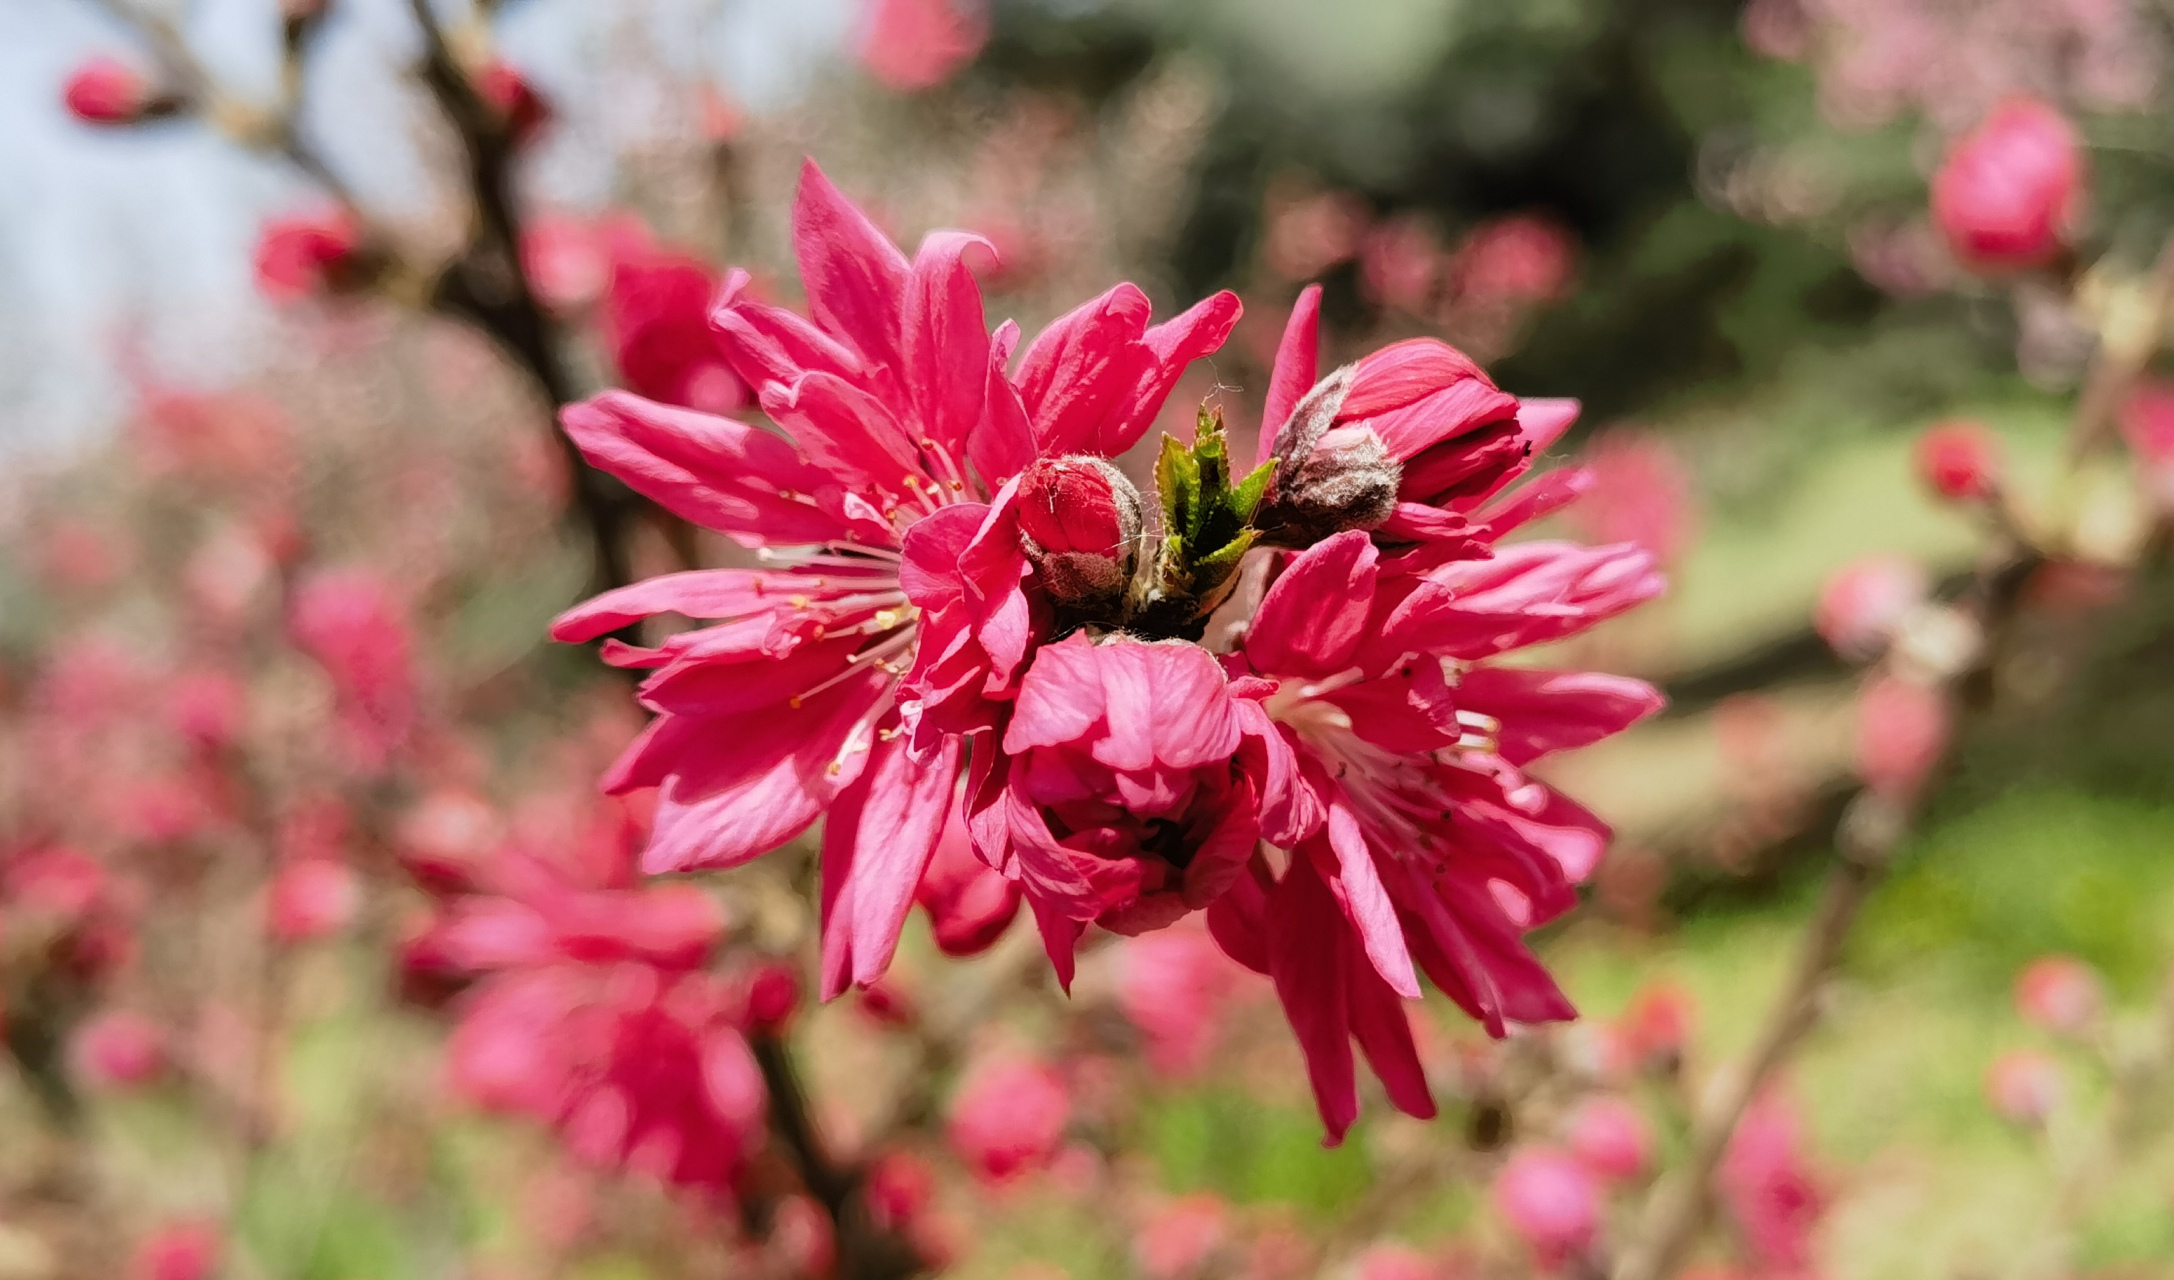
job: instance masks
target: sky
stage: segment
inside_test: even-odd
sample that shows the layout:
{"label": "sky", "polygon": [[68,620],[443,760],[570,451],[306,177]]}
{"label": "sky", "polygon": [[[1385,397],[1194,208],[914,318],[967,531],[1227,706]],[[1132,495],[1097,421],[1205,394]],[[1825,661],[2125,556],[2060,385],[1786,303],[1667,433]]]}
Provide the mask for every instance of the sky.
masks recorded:
{"label": "sky", "polygon": [[[139,39],[92,0],[0,0],[0,454],[64,452],[111,429],[129,403],[131,369],[188,385],[214,385],[248,375],[272,320],[249,284],[256,225],[269,214],[311,206],[314,192],[282,163],[248,154],[186,120],[126,130],[92,129],[68,117],[60,101],[68,74],[94,52],[141,58]],[[656,125],[662,107],[651,79],[628,75],[621,54],[630,47],[659,51],[677,77],[713,79],[754,112],[785,106],[842,46],[853,24],[854,0],[509,0],[498,23],[498,49],[550,97],[560,122],[533,155],[529,180],[553,203],[591,208],[608,198],[612,155]],[[402,76],[416,43],[406,0],[333,0],[334,14],[315,51],[303,125],[336,170],[375,206],[395,214],[427,200],[425,174],[401,123],[412,99]],[[196,52],[237,95],[269,99],[277,70],[277,0],[169,0],[162,11],[181,15]]]}

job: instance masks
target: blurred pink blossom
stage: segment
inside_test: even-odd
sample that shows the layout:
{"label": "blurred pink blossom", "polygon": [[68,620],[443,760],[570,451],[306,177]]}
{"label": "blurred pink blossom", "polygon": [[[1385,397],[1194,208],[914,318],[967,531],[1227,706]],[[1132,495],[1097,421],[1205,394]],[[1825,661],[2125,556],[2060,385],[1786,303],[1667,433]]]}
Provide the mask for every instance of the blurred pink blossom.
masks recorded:
{"label": "blurred pink blossom", "polygon": [[1197,1193],[1166,1202],[1151,1212],[1135,1237],[1132,1252],[1141,1272],[1150,1280],[1179,1280],[1204,1273],[1209,1262],[1224,1245],[1229,1232],[1229,1211],[1221,1198],[1211,1193]]}
{"label": "blurred pink blossom", "polygon": [[1353,1269],[1354,1280],[1444,1280],[1445,1269],[1438,1261],[1407,1245],[1392,1243],[1377,1243],[1366,1248],[1356,1259]]}
{"label": "blurred pink blossom", "polygon": [[337,210],[279,217],[268,220],[261,229],[255,253],[255,279],[259,293],[273,302],[292,302],[348,288],[354,283],[352,268],[361,245],[361,230],[350,215]]}
{"label": "blurred pink blossom", "polygon": [[977,1177],[993,1185],[1048,1165],[1062,1143],[1072,1106],[1068,1088],[1055,1070],[1045,1063],[1013,1052],[997,1052],[972,1066],[953,1097],[948,1114],[947,1134],[952,1149]]}
{"label": "blurred pink blossom", "polygon": [[1176,927],[1128,939],[1122,945],[1118,996],[1120,1009],[1143,1035],[1148,1062],[1158,1071],[1174,1075],[1189,1074],[1203,1066],[1218,1033],[1223,1009],[1241,972],[1220,950],[1202,928],[1182,922]]}
{"label": "blurred pink blossom", "polygon": [[2019,973],[2014,986],[2014,1004],[2022,1018],[2041,1029],[2065,1036],[2081,1036],[2093,1029],[2105,1006],[2105,987],[2097,971],[2081,960],[2067,955],[2046,955],[2033,960]]}
{"label": "blurred pink blossom", "polygon": [[1859,775],[1874,791],[1903,796],[1917,790],[1940,760],[1949,739],[1949,710],[1945,699],[1937,689],[1893,675],[1874,677],[1858,694],[1856,762]]}
{"label": "blurred pink blossom", "polygon": [[164,1224],[142,1241],[135,1253],[130,1266],[130,1280],[210,1280],[218,1268],[224,1248],[223,1234],[217,1225],[206,1221],[186,1221]]}
{"label": "blurred pink blossom", "polygon": [[517,146],[529,143],[552,118],[551,107],[527,77],[509,63],[494,56],[473,77],[477,94],[503,119],[509,139]]}
{"label": "blurred pink blossom", "polygon": [[2002,103],[1982,124],[1955,144],[1931,184],[1932,216],[1958,260],[1967,267],[1989,272],[2039,266],[2059,254],[2079,217],[2084,197],[2082,152],[2075,128],[2053,107],[2036,99],[2016,98]]}
{"label": "blurred pink blossom", "polygon": [[995,944],[1016,916],[1021,897],[1017,883],[989,867],[973,852],[962,814],[955,804],[948,813],[933,854],[915,891],[915,901],[929,917],[936,944],[947,955],[958,957],[975,955]]}
{"label": "blurred pink blossom", "polygon": [[1365,234],[1359,250],[1361,284],[1368,299],[1381,307],[1423,315],[1430,307],[1440,275],[1441,255],[1433,230],[1417,215],[1399,215],[1381,222]]}
{"label": "blurred pink blossom", "polygon": [[1801,1273],[1812,1262],[1812,1235],[1824,1213],[1827,1198],[1804,1156],[1798,1114],[1782,1095],[1771,1091],[1755,1100],[1742,1116],[1716,1173],[1716,1186],[1723,1203],[1753,1255],[1766,1268],[1785,1274]]}
{"label": "blurred pink blossom", "polygon": [[1814,628],[1836,653],[1851,661],[1865,661],[1880,654],[1890,642],[1904,619],[1927,599],[1930,584],[1924,569],[1914,561],[1895,554],[1875,553],[1850,562],[1830,575],[1823,586],[1813,616]]}
{"label": "blurred pink blossom", "polygon": [[1574,238],[1560,223],[1543,215],[1524,213],[1501,217],[1474,227],[1457,249],[1450,267],[1452,292],[1461,300],[1485,303],[1535,304],[1557,300],[1567,293],[1574,275],[1576,250]]}
{"label": "blurred pink blossom", "polygon": [[2066,1073],[2058,1061],[2045,1052],[2030,1048],[2005,1051],[1995,1059],[1986,1073],[1984,1087],[1988,1104],[2003,1118],[2018,1125],[2033,1126],[2043,1124],[2062,1101],[2067,1089]]}
{"label": "blurred pink blossom", "polygon": [[1651,1158],[1653,1139],[1651,1129],[1642,1112],[1627,1100],[1612,1095],[1587,1099],[1571,1115],[1567,1138],[1572,1155],[1594,1173],[1607,1180],[1633,1179],[1645,1170]]}
{"label": "blurred pink blossom", "polygon": [[1953,501],[1971,501],[1991,497],[2001,484],[1999,441],[1983,424],[1967,420],[1948,420],[1928,428],[1917,440],[1915,462],[1920,479],[1937,495]]}
{"label": "blurred pink blossom", "polygon": [[77,119],[95,125],[126,125],[142,120],[154,105],[155,93],[144,73],[128,63],[108,55],[97,55],[82,63],[68,78],[63,95],[66,107]]}
{"label": "blurred pink blossom", "polygon": [[247,686],[225,670],[199,669],[181,673],[173,678],[166,689],[167,714],[176,734],[192,746],[216,751],[232,745],[241,730],[246,714]]}
{"label": "blurred pink blossom", "polygon": [[352,866],[330,857],[312,856],[286,862],[274,874],[267,891],[267,925],[273,937],[288,944],[328,937],[342,931],[352,922],[360,906],[362,886]]}
{"label": "blurred pink blossom", "polygon": [[1311,281],[1357,254],[1370,217],[1365,202],[1351,192],[1331,191],[1279,198],[1272,189],[1264,232],[1263,261],[1269,270],[1284,279],[1298,282]]}
{"label": "blurred pink blossom", "polygon": [[2174,512],[2174,380],[2153,379],[2137,387],[2122,406],[2117,422],[2137,467],[2142,488],[2148,500],[2159,513]]}
{"label": "blurred pink blossom", "polygon": [[882,84],[901,92],[921,91],[941,84],[974,59],[988,39],[988,20],[977,0],[868,0],[856,53],[863,66]]}
{"label": "blurred pink blossom", "polygon": [[1631,542],[1644,547],[1664,566],[1676,560],[1689,545],[1695,532],[1696,514],[1692,477],[1678,456],[1652,432],[1618,428],[1602,434],[1582,451],[1577,461],[1591,476],[1590,489],[1566,510],[1566,516],[1586,540],[1603,543]]}
{"label": "blurred pink blossom", "polygon": [[163,1028],[145,1016],[126,1010],[109,1010],[95,1014],[75,1029],[69,1045],[69,1058],[76,1074],[84,1083],[96,1089],[123,1090],[145,1085],[158,1078],[167,1067],[167,1038]]}
{"label": "blurred pink blossom", "polygon": [[1601,1199],[1598,1184],[1590,1170],[1566,1153],[1548,1147],[1526,1147],[1513,1154],[1494,1179],[1490,1200],[1496,1211],[1514,1233],[1529,1246],[1538,1265],[1545,1270],[1560,1269],[1592,1243],[1600,1222]]}
{"label": "blurred pink blossom", "polygon": [[416,719],[413,638],[404,607],[384,578],[363,569],[320,570],[296,587],[288,619],[289,633],[297,647],[322,667],[333,685],[341,724],[360,764],[374,770],[407,739]]}
{"label": "blurred pink blossom", "polygon": [[602,330],[626,388],[650,399],[720,415],[746,405],[750,394],[730,364],[708,318],[720,286],[719,275],[699,258],[658,245],[638,229],[623,228],[611,237],[611,274],[600,317]]}
{"label": "blurred pink blossom", "polygon": [[539,300],[554,311],[566,313],[578,312],[599,300],[610,281],[612,266],[604,232],[587,220],[565,214],[543,213],[532,216],[524,227],[521,248],[522,263]]}

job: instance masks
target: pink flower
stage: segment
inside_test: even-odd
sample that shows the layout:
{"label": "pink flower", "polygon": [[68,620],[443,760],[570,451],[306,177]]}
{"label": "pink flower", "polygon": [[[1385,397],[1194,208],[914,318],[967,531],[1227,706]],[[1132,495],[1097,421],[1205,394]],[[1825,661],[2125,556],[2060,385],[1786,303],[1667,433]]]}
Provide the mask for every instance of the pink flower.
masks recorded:
{"label": "pink flower", "polygon": [[160,101],[148,79],[133,66],[114,57],[101,55],[89,59],[71,73],[64,89],[64,101],[69,112],[82,122],[106,126],[134,124],[148,116]]}
{"label": "pink flower", "polygon": [[1255,858],[1250,874],[1208,912],[1217,940],[1234,959],[1271,976],[1308,1057],[1314,1088],[1332,1141],[1357,1114],[1350,1039],[1356,1037],[1398,1108],[1426,1117],[1434,1109],[1397,996],[1417,999],[1419,969],[1498,1037],[1509,1023],[1568,1019],[1571,1006],[1519,938],[1569,908],[1609,837],[1604,824],[1521,771],[1532,760],[1613,734],[1658,708],[1659,694],[1636,680],[1478,664],[1509,647],[1562,637],[1651,593],[1643,553],[1605,588],[1594,587],[1584,550],[1539,542],[1501,548],[1492,560],[1456,561],[1423,577],[1386,573],[1367,534],[1353,529],[1295,556],[1261,601],[1236,664],[1239,715],[1261,746],[1261,839],[1293,853],[1281,873]]}
{"label": "pink flower", "polygon": [[2123,405],[2118,419],[2121,432],[2138,466],[2143,489],[2157,511],[2174,510],[2174,381],[2152,380],[2138,387]]}
{"label": "pink flower", "polygon": [[980,779],[971,803],[978,854],[997,866],[1016,866],[1062,980],[1070,981],[1072,944],[1088,920],[1125,934],[1161,927],[1213,900],[1236,879],[1260,835],[1253,782],[1238,757],[1242,731],[1221,670],[1206,650],[1184,642],[1143,643],[1120,639],[1097,645],[1079,633],[1039,651],[1022,684],[997,756]]}
{"label": "pink flower", "polygon": [[1156,1208],[1139,1230],[1133,1242],[1133,1253],[1141,1272],[1151,1280],[1178,1280],[1202,1273],[1213,1256],[1224,1246],[1229,1230],[1229,1212],[1223,1201],[1212,1193],[1198,1193],[1172,1200]]}
{"label": "pink flower", "polygon": [[268,928],[275,938],[289,944],[327,937],[343,931],[353,920],[360,905],[361,887],[354,869],[335,858],[315,856],[289,861],[276,872],[269,885],[266,904]]}
{"label": "pink flower", "polygon": [[1811,1263],[1812,1235],[1826,1207],[1826,1196],[1808,1167],[1802,1150],[1797,1113],[1781,1096],[1769,1093],[1755,1101],[1740,1120],[1715,1175],[1720,1200],[1736,1223],[1753,1255],[1766,1268],[1785,1273],[1800,1273]]}
{"label": "pink flower", "polygon": [[148,1084],[163,1073],[167,1064],[166,1034],[161,1026],[142,1015],[124,1010],[111,1010],[94,1015],[74,1031],[69,1048],[70,1060],[78,1076],[95,1089],[124,1090]]}
{"label": "pink flower", "polygon": [[625,385],[637,395],[714,414],[737,410],[749,401],[748,390],[733,368],[720,337],[709,325],[709,311],[720,289],[717,274],[699,259],[655,245],[644,232],[628,228],[613,236],[608,290],[600,314],[602,331]]}
{"label": "pink flower", "polygon": [[825,811],[822,994],[880,977],[954,801],[967,733],[993,730],[1047,618],[1017,531],[1015,478],[1039,454],[1121,451],[1142,434],[1185,365],[1222,342],[1238,312],[1227,293],[1151,329],[1144,295],[1128,284],[1053,324],[1024,354],[1017,383],[1003,374],[1018,329],[985,330],[979,291],[962,258],[974,237],[936,232],[910,262],[810,163],[804,168],[793,233],[813,321],[749,298],[745,273],[729,275],[712,318],[731,364],[788,436],[614,392],[565,411],[567,429],[590,460],[687,519],[762,550],[775,569],[694,571],[657,578],[597,598],[561,617],[553,634],[578,642],[663,611],[725,622],[675,635],[655,649],[612,648],[612,661],[651,670],[641,694],[657,718],[606,778],[613,792],[659,787],[656,824],[643,865],[652,872],[736,865],[794,837]]}
{"label": "pink flower", "polygon": [[356,269],[362,244],[361,230],[349,215],[337,211],[279,217],[267,221],[261,230],[255,254],[255,279],[259,293],[273,302],[292,302],[331,292],[345,291],[358,283]]}
{"label": "pink flower", "polygon": [[185,1221],[164,1224],[139,1244],[130,1264],[130,1280],[210,1280],[217,1269],[224,1246],[223,1233],[215,1223],[202,1221]]}
{"label": "pink flower", "polygon": [[1946,750],[1950,714],[1944,696],[1936,689],[1893,675],[1880,675],[1864,686],[1857,698],[1857,770],[1872,790],[1905,796],[1919,790]]}
{"label": "pink flower", "polygon": [[1353,1271],[1354,1280],[1446,1280],[1447,1271],[1440,1262],[1406,1245],[1384,1243],[1368,1246],[1355,1260]]}
{"label": "pink flower", "polygon": [[539,300],[554,311],[565,313],[577,312],[595,302],[604,293],[613,273],[604,230],[584,220],[563,214],[545,213],[530,217],[524,228],[521,249],[523,267]]}
{"label": "pink flower", "polygon": [[868,0],[862,32],[856,50],[859,60],[877,80],[900,93],[929,89],[947,80],[978,54],[988,37],[988,20],[975,0]]}
{"label": "pink flower", "polygon": [[1350,259],[1359,251],[1369,218],[1366,202],[1352,193],[1329,191],[1281,201],[1272,189],[1263,240],[1263,258],[1270,271],[1290,281],[1307,281]]}
{"label": "pink flower", "polygon": [[1456,253],[1451,269],[1454,292],[1460,300],[1530,304],[1556,300],[1568,291],[1574,268],[1575,244],[1568,232],[1554,220],[1533,214],[1516,214],[1474,227]]}
{"label": "pink flower", "polygon": [[1598,1229],[1601,1204],[1598,1184],[1590,1171],[1568,1155],[1552,1148],[1528,1147],[1514,1154],[1495,1177],[1490,1197],[1494,1208],[1515,1234],[1527,1244],[1542,1270],[1559,1269],[1590,1246]]}
{"label": "pink flower", "polygon": [[1014,1054],[1002,1053],[982,1059],[970,1069],[951,1102],[946,1133],[954,1152],[980,1179],[995,1185],[1048,1165],[1061,1146],[1071,1111],[1071,1098],[1061,1077],[1044,1062]]}
{"label": "pink flower", "polygon": [[1632,1066],[1679,1063],[1690,1040],[1697,1013],[1690,993],[1672,981],[1649,982],[1635,995],[1615,1025],[1614,1031]]}
{"label": "pink flower", "polygon": [[1694,533],[1695,511],[1691,476],[1673,452],[1653,433],[1613,429],[1595,440],[1580,456],[1579,465],[1590,475],[1589,489],[1565,514],[1582,536],[1602,543],[1632,543],[1643,547],[1662,565],[1674,562],[1688,546]]}
{"label": "pink flower", "polygon": [[323,668],[335,691],[340,720],[358,760],[367,768],[376,768],[407,739],[416,718],[412,642],[404,607],[384,580],[363,569],[319,571],[296,588],[287,626],[295,645]]}
{"label": "pink flower", "polygon": [[2070,955],[2047,955],[2034,960],[2022,970],[2015,981],[2014,998],[2019,1015],[2039,1028],[2064,1036],[2079,1037],[2089,1032],[2101,1015],[2106,1000],[2103,982],[2094,968]]}
{"label": "pink flower", "polygon": [[1408,216],[1388,219],[1363,235],[1360,251],[1360,278],[1368,299],[1381,306],[1416,314],[1425,314],[1434,296],[1440,270],[1440,252],[1432,231],[1423,222]]}
{"label": "pink flower", "polygon": [[2082,209],[2084,161],[2075,129],[2056,109],[2036,99],[2013,98],[1999,106],[1973,131],[1955,144],[1931,184],[1932,216],[1958,259],[1965,265],[1985,272],[2039,266],[2060,252]]}
{"label": "pink flower", "polygon": [[619,964],[559,964],[509,970],[488,978],[470,993],[446,1050],[450,1082],[459,1093],[488,1109],[524,1115],[553,1126],[572,1154],[589,1163],[647,1174],[672,1185],[724,1194],[761,1140],[766,1098],[759,1069],[735,1021],[722,984],[702,973],[678,973],[630,960]]}
{"label": "pink flower", "polygon": [[1570,1118],[1568,1140],[1571,1152],[1580,1163],[1605,1180],[1633,1179],[1645,1170],[1650,1160],[1653,1142],[1651,1130],[1643,1114],[1629,1102],[1619,1097],[1595,1097],[1581,1104]]}
{"label": "pink flower", "polygon": [[1926,600],[1930,588],[1926,573],[1915,561],[1893,554],[1872,554],[1850,562],[1829,576],[1822,588],[1813,616],[1814,628],[1837,654],[1852,661],[1867,661],[1885,649],[1904,620]]}
{"label": "pink flower", "polygon": [[1188,1075],[1203,1066],[1218,1033],[1223,1007],[1230,997],[1239,970],[1220,951],[1205,931],[1179,926],[1127,940],[1123,947],[1118,993],[1119,1008],[1144,1037],[1147,1060],[1155,1070],[1172,1075]]}
{"label": "pink flower", "polygon": [[1916,450],[1916,464],[1922,481],[1937,494],[1952,501],[1970,501],[1992,497],[2000,487],[2001,469],[1997,438],[1979,423],[1958,420],[1937,424],[1920,435]]}
{"label": "pink flower", "polygon": [[198,670],[178,674],[167,687],[167,714],[177,734],[191,745],[217,751],[231,745],[241,730],[246,713],[247,690],[240,680],[223,671]]}
{"label": "pink flower", "polygon": [[1985,1096],[1992,1109],[2004,1119],[2021,1126],[2041,1126],[2060,1104],[2067,1090],[2066,1072],[2051,1055],[2038,1050],[2022,1049],[2004,1052],[1989,1066],[1984,1083]]}

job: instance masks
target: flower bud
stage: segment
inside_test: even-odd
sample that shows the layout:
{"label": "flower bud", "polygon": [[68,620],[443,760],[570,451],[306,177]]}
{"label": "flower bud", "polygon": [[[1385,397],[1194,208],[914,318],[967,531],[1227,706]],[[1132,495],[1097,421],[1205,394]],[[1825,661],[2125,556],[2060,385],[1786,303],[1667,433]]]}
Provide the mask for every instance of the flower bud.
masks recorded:
{"label": "flower bud", "polygon": [[2069,1036],[2083,1036],[2097,1020],[2105,1002],[2104,987],[2096,971],[2084,962],[2068,955],[2046,955],[2031,962],[2017,978],[2014,993],[2016,1007],[2023,1018],[2046,1031]]}
{"label": "flower bud", "polygon": [[1991,1064],[1984,1081],[1986,1098],[1992,1109],[2004,1119],[2026,1127],[2042,1124],[2059,1105],[2066,1090],[2065,1074],[2057,1061],[2041,1050],[2019,1049],[2003,1053]]}
{"label": "flower bud", "polygon": [[1599,1225],[1601,1204],[1597,1181],[1587,1169],[1565,1153],[1548,1148],[1529,1148],[1514,1155],[1497,1175],[1492,1191],[1493,1206],[1513,1232],[1530,1246],[1542,1269],[1555,1269],[1590,1245]]}
{"label": "flower bud", "polygon": [[1958,502],[1990,497],[1999,487],[2001,469],[1996,437],[1976,422],[1957,420],[1937,424],[1923,432],[1916,447],[1916,462],[1921,479],[1940,496]]}
{"label": "flower bud", "polygon": [[335,212],[275,218],[265,222],[257,243],[254,262],[256,286],[262,295],[275,302],[296,301],[320,294],[352,291],[367,282],[368,274],[361,230],[347,214]]}
{"label": "flower bud", "polygon": [[163,1073],[167,1063],[166,1036],[159,1026],[143,1016],[123,1010],[103,1012],[85,1021],[74,1033],[69,1047],[71,1061],[78,1078],[92,1087],[108,1090],[123,1090],[147,1084]]}
{"label": "flower bud", "polygon": [[1634,1178],[1646,1168],[1651,1157],[1652,1139],[1651,1129],[1638,1109],[1619,1097],[1598,1097],[1583,1103],[1570,1119],[1568,1138],[1571,1154],[1589,1170],[1603,1179],[1616,1180]]}
{"label": "flower bud", "polygon": [[347,928],[360,908],[361,888],[355,869],[331,856],[306,856],[287,863],[273,876],[267,893],[266,920],[271,934],[282,943],[294,944],[332,936]]}
{"label": "flower bud", "polygon": [[2076,131],[2060,113],[2038,100],[2023,98],[2006,102],[1952,148],[1931,185],[1932,216],[1958,260],[1975,270],[1997,271],[2038,266],[2058,254],[2077,216],[2082,194],[2082,157]]}
{"label": "flower bud", "polygon": [[1121,595],[1132,574],[1142,521],[1141,499],[1132,484],[1111,463],[1096,457],[1073,456],[1038,460],[1022,472],[1018,494],[1019,521],[1027,554],[1036,563],[1050,596],[1061,605],[1083,605]]}
{"label": "flower bud", "polygon": [[1906,618],[1928,598],[1929,584],[1925,570],[1907,557],[1875,553],[1853,561],[1836,571],[1823,585],[1814,613],[1814,629],[1840,657],[1853,661],[1865,661],[1884,650]]}
{"label": "flower bud", "polygon": [[1264,544],[1303,549],[1346,529],[1370,529],[1384,522],[1395,507],[1402,469],[1371,425],[1335,425],[1356,373],[1353,365],[1332,372],[1307,393],[1278,430],[1270,451],[1277,464],[1273,482],[1253,521]]}
{"label": "flower bud", "polygon": [[208,1280],[216,1271],[224,1243],[219,1227],[209,1222],[185,1221],[162,1225],[141,1243],[133,1256],[128,1274],[132,1280]]}
{"label": "flower bud", "polygon": [[1860,776],[1872,790],[1889,795],[1908,795],[1918,790],[1946,749],[1950,718],[1945,700],[1937,690],[1891,675],[1883,675],[1870,682],[1858,696],[1857,765]]}
{"label": "flower bud", "polygon": [[493,59],[476,74],[474,82],[477,94],[499,114],[513,143],[518,146],[530,141],[551,118],[549,105],[529,80],[515,68],[501,60]]}
{"label": "flower bud", "polygon": [[145,76],[129,64],[108,56],[95,56],[73,71],[64,88],[64,102],[70,113],[83,122],[104,126],[130,125],[159,114],[168,114],[179,105],[172,98],[158,94]]}

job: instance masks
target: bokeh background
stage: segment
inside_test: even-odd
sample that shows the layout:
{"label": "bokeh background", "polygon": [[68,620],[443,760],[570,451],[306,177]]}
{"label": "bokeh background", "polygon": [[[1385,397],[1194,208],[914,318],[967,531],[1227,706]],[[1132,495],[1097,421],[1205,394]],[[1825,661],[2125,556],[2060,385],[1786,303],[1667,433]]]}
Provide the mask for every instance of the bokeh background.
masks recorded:
{"label": "bokeh background", "polygon": [[[930,1258],[972,1277],[1519,1275],[1593,1265],[1549,1250],[1548,1206],[1502,1190],[1520,1152],[1576,1152],[1602,1240],[1626,1234],[1713,1074],[1756,1034],[1810,912],[1848,801],[1893,734],[1838,653],[1834,575],[1868,558],[1905,584],[1959,582],[2003,532],[1984,507],[1942,499],[1913,459],[1928,426],[1967,420],[1995,438],[2007,507],[2060,552],[2029,587],[2024,647],[1955,742],[1818,1005],[1821,1023],[1763,1097],[1694,1258],[1708,1276],[1956,1277],[2173,1275],[2174,605],[2157,538],[2173,404],[2145,364],[2112,412],[2132,443],[2070,460],[2080,390],[2114,335],[2165,329],[2149,274],[2174,221],[2168,10],[2145,0],[991,0],[526,0],[439,8],[451,58],[514,125],[505,174],[549,355],[507,350],[502,317],[451,298],[438,271],[477,245],[464,140],[415,71],[430,52],[407,2],[11,0],[0,16],[0,605],[0,1277],[650,1277],[823,1274],[828,1227],[789,1187],[697,1204],[639,1161],[596,1160],[502,1095],[460,1049],[478,976],[429,950],[461,894],[517,894],[482,869],[516,846],[588,888],[623,886],[640,819],[593,800],[593,779],[640,722],[625,683],[543,630],[593,579],[590,546],[560,515],[580,486],[550,436],[550,400],[645,380],[692,404],[732,409],[745,391],[700,350],[700,312],[726,263],[793,300],[786,211],[805,154],[906,244],[935,226],[982,232],[990,311],[1033,328],[1123,278],[1170,311],[1226,287],[1246,302],[1241,328],[1171,399],[1173,431],[1210,397],[1249,435],[1292,298],[1319,280],[1332,359],[1419,334],[1447,338],[1518,394],[1581,398],[1585,416],[1559,450],[1594,466],[1599,486],[1554,532],[1645,543],[1668,568],[1668,595],[1555,656],[1661,684],[1669,711],[1551,775],[1620,831],[1580,910],[1539,941],[1585,1020],[1495,1045],[1438,998],[1419,1017],[1442,1120],[1370,1115],[1342,1148],[1323,1150],[1296,1053],[1264,987],[1189,933],[1096,948],[1068,1002],[1039,977],[1023,920],[976,960],[949,959],[916,923],[890,989],[797,1009],[791,988],[811,938],[807,848],[697,883],[727,924],[706,972],[794,1033],[815,1112],[838,1151],[886,1158],[884,1193]],[[1928,211],[1928,181],[1958,139],[2019,94],[2064,113],[2088,155],[2062,252],[2028,272],[1960,263]],[[627,517],[625,555],[639,573],[733,554],[684,530]]]}

